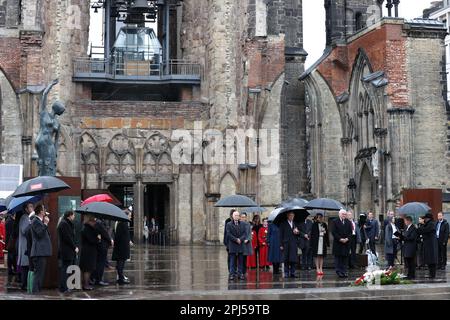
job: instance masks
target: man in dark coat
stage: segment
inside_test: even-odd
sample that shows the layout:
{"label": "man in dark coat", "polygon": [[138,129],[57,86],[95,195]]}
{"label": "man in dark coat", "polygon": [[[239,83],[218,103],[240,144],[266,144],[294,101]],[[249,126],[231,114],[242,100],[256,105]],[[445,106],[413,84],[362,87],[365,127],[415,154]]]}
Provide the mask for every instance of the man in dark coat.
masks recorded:
{"label": "man in dark coat", "polygon": [[16,214],[12,213],[7,216],[5,224],[5,247],[8,252],[7,258],[8,276],[8,282],[10,281],[12,276],[16,275],[17,263],[16,244],[18,235],[15,231],[14,225],[15,223],[15,218]]}
{"label": "man in dark coat", "polygon": [[354,220],[353,210],[348,210],[347,213],[347,219],[350,221],[352,229],[352,235],[350,239],[350,248],[349,265],[349,269],[351,269],[355,268],[356,264],[356,258],[357,244],[361,242],[360,230],[357,224]]}
{"label": "man in dark coat", "polygon": [[226,232],[227,238],[226,242],[228,246],[229,258],[230,271],[229,280],[234,280],[237,275],[241,280],[245,279],[243,268],[243,263],[244,255],[243,257],[245,242],[249,236],[249,229],[246,223],[240,221],[240,215],[238,211],[234,211],[232,216],[233,220],[226,225]]}
{"label": "man in dark coat", "polygon": [[373,254],[376,254],[376,250],[375,246],[376,242],[378,239],[379,232],[380,230],[378,221],[374,218],[374,214],[371,212],[368,213],[367,221],[364,227],[366,232],[366,234],[369,240],[369,247]]}
{"label": "man in dark coat", "polygon": [[269,247],[268,261],[272,263],[273,267],[273,274],[277,276],[280,272],[280,265],[283,259],[281,250],[280,249],[280,243],[279,230],[278,226],[271,222],[268,228],[268,234],[267,239]]}
{"label": "man in dark coat", "polygon": [[417,242],[417,230],[412,221],[411,215],[404,218],[405,222],[406,228],[401,237],[401,239],[403,242],[403,253],[405,261],[405,266],[407,269],[407,279],[414,279],[415,277],[416,264]]}
{"label": "man in dark coat", "polygon": [[97,231],[101,237],[101,241],[98,242],[97,247],[97,254],[96,267],[95,271],[91,274],[91,280],[94,284],[104,286],[110,285],[107,282],[103,281],[104,270],[105,270],[107,259],[107,255],[109,247],[113,244],[113,242],[107,230],[105,223],[101,219],[97,219],[95,227]]}
{"label": "man in dark coat", "polygon": [[346,218],[347,214],[346,210],[342,209],[339,212],[339,218],[332,221],[332,225],[333,243],[333,254],[335,257],[335,267],[337,275],[342,278],[348,277],[347,272],[348,259],[350,252],[350,241],[352,234],[352,226],[349,220]]}
{"label": "man in dark coat", "polygon": [[[117,284],[121,285],[127,284],[131,282],[125,277],[123,272],[126,260],[130,259],[130,246],[131,242],[129,228],[129,222],[119,221],[121,222],[116,222],[114,233],[114,246],[112,256],[112,260],[116,261],[117,279]],[[132,216],[131,211],[126,211],[131,221]]]}
{"label": "man in dark coat", "polygon": [[75,215],[73,211],[66,211],[57,228],[58,240],[58,256],[60,268],[60,272],[59,279],[60,277],[59,290],[64,293],[68,291],[67,284],[67,268],[75,263],[76,254],[77,254],[79,250],[76,246],[75,241],[75,234],[73,222],[75,218]]}
{"label": "man in dark coat", "polygon": [[31,226],[32,242],[31,253],[30,255],[34,269],[34,277],[32,289],[33,294],[41,291],[44,280],[47,261],[47,258],[52,255],[52,245],[48,228],[49,219],[43,206],[39,204],[34,211],[36,216],[33,220]]}
{"label": "man in dark coat", "polygon": [[447,260],[447,246],[449,235],[449,223],[445,220],[442,212],[438,212],[438,219],[436,229],[436,235],[438,242],[438,268],[442,270],[446,270]]}
{"label": "man in dark coat", "polygon": [[285,278],[291,277],[292,278],[296,278],[295,271],[296,273],[296,265],[298,257],[297,252],[298,239],[300,234],[299,225],[294,220],[295,213],[291,212],[287,212],[287,220],[282,222],[279,227],[280,235],[280,249],[283,253],[284,271]]}
{"label": "man in dark coat", "polygon": [[428,264],[429,276],[432,280],[436,275],[436,267],[438,260],[438,241],[436,237],[436,224],[433,220],[432,214],[428,213],[423,218],[424,220],[422,225],[421,223],[417,230],[417,234],[422,235],[423,241],[423,246],[424,264]]}
{"label": "man in dark coat", "polygon": [[300,233],[298,238],[299,240],[298,246],[301,250],[301,269],[306,270],[311,270],[313,267],[313,259],[311,247],[310,243],[312,226],[313,225],[312,221],[307,218],[299,224],[299,229]]}
{"label": "man in dark coat", "polygon": [[236,209],[231,209],[229,216],[230,217],[226,219],[224,225],[224,232],[223,243],[226,248],[227,252],[227,258],[228,270],[230,273],[230,260],[228,246],[228,241],[227,232],[226,228],[227,224],[233,220],[232,217],[233,213],[235,210]]}

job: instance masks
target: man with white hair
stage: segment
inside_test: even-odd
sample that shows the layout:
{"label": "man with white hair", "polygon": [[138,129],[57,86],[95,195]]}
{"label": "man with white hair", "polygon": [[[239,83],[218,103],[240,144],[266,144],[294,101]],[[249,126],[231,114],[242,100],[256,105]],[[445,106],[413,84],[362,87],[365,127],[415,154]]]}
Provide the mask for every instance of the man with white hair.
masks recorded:
{"label": "man with white hair", "polygon": [[337,275],[341,278],[348,277],[347,271],[348,261],[350,250],[350,242],[352,235],[352,226],[351,222],[347,218],[347,212],[344,208],[339,211],[339,218],[334,220],[333,221],[332,233],[334,238],[333,243],[333,253],[335,257],[335,268]]}

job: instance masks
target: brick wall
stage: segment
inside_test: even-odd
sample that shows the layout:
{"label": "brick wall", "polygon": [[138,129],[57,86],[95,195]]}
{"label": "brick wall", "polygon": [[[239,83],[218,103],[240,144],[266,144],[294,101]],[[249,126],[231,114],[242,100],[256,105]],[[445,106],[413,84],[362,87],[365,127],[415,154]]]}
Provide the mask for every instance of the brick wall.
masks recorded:
{"label": "brick wall", "polygon": [[21,47],[20,40],[17,38],[0,38],[0,67],[9,81],[13,84],[14,88],[17,89],[21,86],[20,85]]}

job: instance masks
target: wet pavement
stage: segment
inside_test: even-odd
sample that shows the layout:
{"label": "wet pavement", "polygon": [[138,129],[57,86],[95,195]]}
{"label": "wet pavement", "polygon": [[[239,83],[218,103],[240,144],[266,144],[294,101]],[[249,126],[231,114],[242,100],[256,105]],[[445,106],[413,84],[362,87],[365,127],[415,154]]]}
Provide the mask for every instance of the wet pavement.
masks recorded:
{"label": "wet pavement", "polygon": [[271,271],[249,270],[246,280],[228,281],[228,275],[225,248],[218,246],[193,246],[161,247],[140,245],[133,247],[131,261],[126,263],[125,272],[131,283],[127,285],[121,286],[115,284],[116,275],[115,270],[106,271],[105,278],[111,284],[106,287],[97,287],[92,291],[76,290],[70,293],[63,294],[55,290],[45,290],[39,295],[33,296],[21,291],[15,286],[7,286],[6,270],[0,270],[0,300],[19,299],[113,299],[117,300],[126,299],[177,300],[226,299],[262,299],[266,300],[281,299],[291,300],[296,299],[312,300],[329,299],[450,299],[449,269],[437,272],[437,278],[433,280],[426,278],[427,270],[418,270],[414,284],[376,287],[350,287],[351,282],[364,273],[363,269],[352,269],[347,279],[339,279],[332,269],[326,269],[323,277],[317,278],[315,271],[298,270],[299,279],[285,279],[281,276],[274,276]]}

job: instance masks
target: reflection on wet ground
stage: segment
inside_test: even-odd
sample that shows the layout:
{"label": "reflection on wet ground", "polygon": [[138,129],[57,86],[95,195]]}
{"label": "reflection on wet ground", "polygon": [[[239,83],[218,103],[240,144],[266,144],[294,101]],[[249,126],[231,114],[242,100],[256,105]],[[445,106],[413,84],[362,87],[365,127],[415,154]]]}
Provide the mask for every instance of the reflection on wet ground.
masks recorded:
{"label": "reflection on wet ground", "polygon": [[332,269],[326,269],[324,276],[318,278],[314,270],[307,271],[303,270],[298,271],[299,278],[285,279],[281,276],[273,275],[271,271],[249,270],[247,280],[228,281],[228,275],[226,259],[226,252],[223,247],[209,246],[194,246],[160,247],[142,245],[132,248],[132,260],[126,263],[125,273],[131,282],[129,285],[119,286],[115,284],[116,274],[114,269],[105,273],[105,278],[111,285],[107,287],[99,287],[89,292],[78,291],[62,294],[55,290],[46,290],[38,296],[33,296],[21,291],[15,286],[7,286],[7,278],[5,270],[0,270],[0,300],[7,299],[237,299],[392,299],[450,299],[450,285],[447,281],[447,271],[438,271],[436,280],[426,279],[427,270],[417,270],[417,279],[413,285],[388,286],[369,288],[360,288],[350,287],[350,283],[365,272],[361,269],[352,269],[347,279],[339,279]]}

